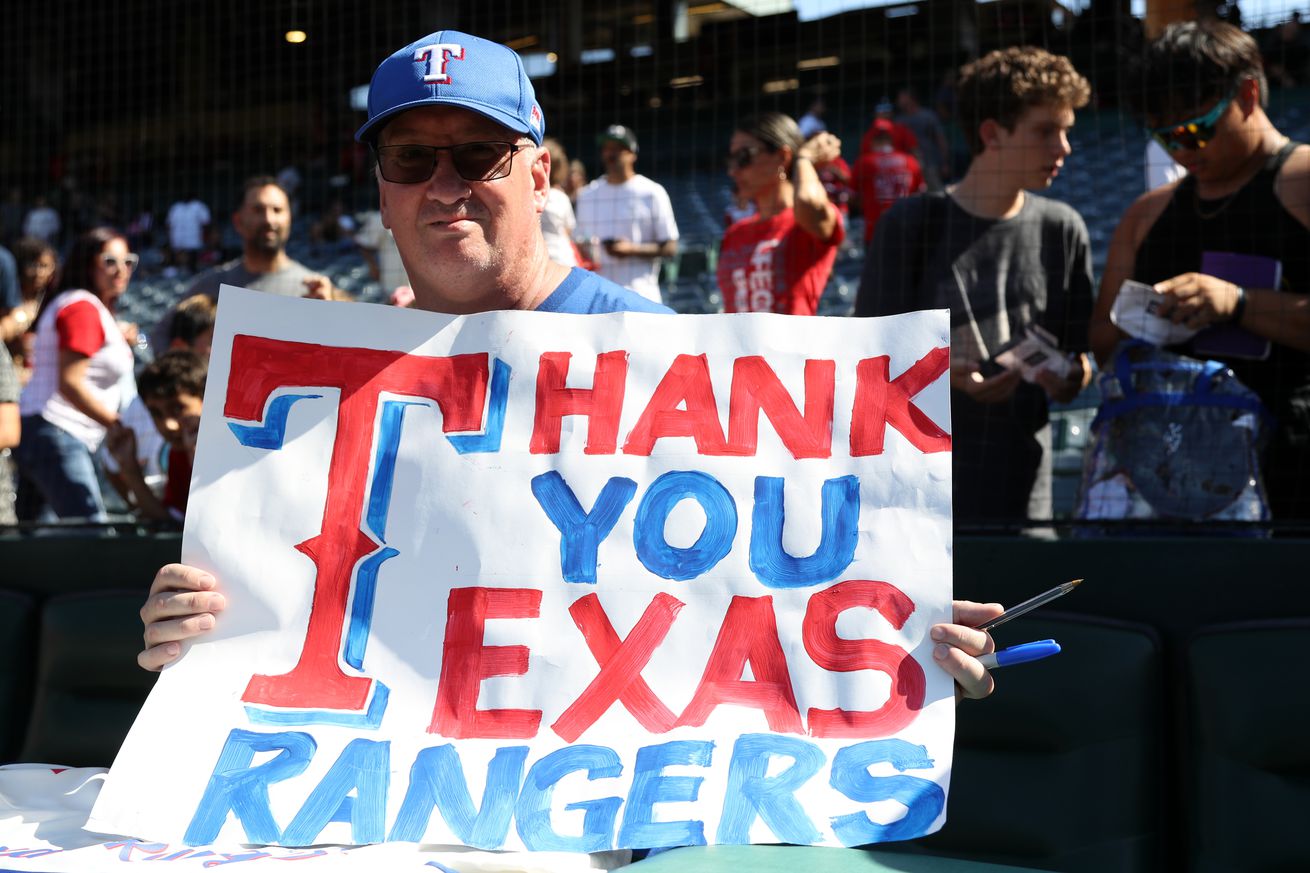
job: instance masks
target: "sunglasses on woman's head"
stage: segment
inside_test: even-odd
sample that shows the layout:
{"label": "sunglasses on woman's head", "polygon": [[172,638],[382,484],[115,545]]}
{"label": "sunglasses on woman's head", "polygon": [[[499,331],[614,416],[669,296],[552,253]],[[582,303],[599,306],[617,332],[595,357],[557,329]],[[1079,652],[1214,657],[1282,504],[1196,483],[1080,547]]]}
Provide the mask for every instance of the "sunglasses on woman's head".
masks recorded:
{"label": "sunglasses on woman's head", "polygon": [[729,153],[727,160],[728,168],[740,170],[747,168],[754,160],[757,155],[765,150],[759,146],[748,146]]}
{"label": "sunglasses on woman's head", "polygon": [[119,269],[124,268],[130,272],[134,270],[139,262],[139,256],[131,253],[123,256],[118,256],[110,253],[100,254],[100,261],[106,269]]}
{"label": "sunglasses on woman's head", "polygon": [[1180,123],[1150,130],[1149,134],[1169,152],[1185,149],[1192,150],[1204,149],[1215,136],[1219,120],[1232,101],[1235,95],[1230,93],[1208,112],[1204,114]]}
{"label": "sunglasses on woman's head", "polygon": [[415,184],[427,182],[436,170],[440,152],[449,152],[451,161],[458,175],[465,181],[490,181],[508,176],[512,165],[510,158],[523,147],[506,141],[466,142],[455,146],[441,147],[417,144],[380,146],[375,149],[379,171],[386,181],[398,184]]}

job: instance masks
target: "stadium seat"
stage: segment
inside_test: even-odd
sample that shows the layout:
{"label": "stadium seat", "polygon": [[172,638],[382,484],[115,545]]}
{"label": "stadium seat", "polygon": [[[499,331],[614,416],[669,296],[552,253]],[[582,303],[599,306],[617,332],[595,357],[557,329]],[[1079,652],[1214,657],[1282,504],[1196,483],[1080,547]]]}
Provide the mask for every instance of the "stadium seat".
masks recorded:
{"label": "stadium seat", "polygon": [[1190,854],[1195,872],[1307,870],[1309,856],[1304,829],[1310,802],[1310,745],[1306,739],[1306,708],[1302,675],[1310,645],[1310,618],[1217,626],[1199,631],[1188,647],[1186,671],[1194,785],[1183,795],[1192,799],[1189,814]]}
{"label": "stadium seat", "polygon": [[984,703],[962,701],[957,710],[956,747],[946,824],[939,833],[903,846],[891,843],[887,848],[1062,871],[1133,873],[1165,869],[1165,781],[1168,754],[1164,668],[1158,636],[1146,625],[1051,612],[1022,619],[994,632],[1000,647],[1043,638],[1055,638],[1064,649],[1059,656],[1003,671],[998,677],[998,692]]}
{"label": "stadium seat", "polygon": [[13,762],[26,726],[28,706],[31,697],[30,680],[30,665],[34,659],[32,649],[34,637],[35,617],[34,601],[29,595],[13,591],[0,590],[0,664],[4,665],[0,672],[0,763]]}
{"label": "stadium seat", "polygon": [[41,612],[35,692],[25,742],[19,756],[20,761],[75,766],[109,766],[154,682],[155,676],[137,667],[135,657],[141,646],[139,610],[143,601],[140,591],[70,593],[48,598]]}

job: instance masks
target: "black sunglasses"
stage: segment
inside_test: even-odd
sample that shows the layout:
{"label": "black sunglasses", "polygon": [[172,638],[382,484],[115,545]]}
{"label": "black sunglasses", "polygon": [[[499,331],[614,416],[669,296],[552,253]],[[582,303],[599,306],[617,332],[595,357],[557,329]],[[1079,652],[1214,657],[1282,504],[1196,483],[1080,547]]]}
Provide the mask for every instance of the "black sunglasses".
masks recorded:
{"label": "black sunglasses", "polygon": [[757,155],[765,151],[764,147],[756,146],[748,146],[729,153],[727,160],[728,169],[733,169],[742,170],[751,165]]}
{"label": "black sunglasses", "polygon": [[463,143],[445,147],[414,144],[389,145],[376,147],[375,152],[380,173],[386,181],[398,184],[415,184],[427,182],[436,171],[439,152],[449,152],[453,166],[460,177],[466,181],[490,181],[508,176],[512,165],[511,158],[523,146],[501,141]]}

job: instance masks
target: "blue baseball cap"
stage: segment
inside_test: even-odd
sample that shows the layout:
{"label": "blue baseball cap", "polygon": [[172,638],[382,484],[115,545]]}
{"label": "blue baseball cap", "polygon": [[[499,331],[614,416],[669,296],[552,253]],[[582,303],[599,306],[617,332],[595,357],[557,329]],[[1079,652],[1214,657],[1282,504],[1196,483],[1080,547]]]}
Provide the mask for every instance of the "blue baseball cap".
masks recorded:
{"label": "blue baseball cap", "polygon": [[368,97],[369,120],[355,133],[356,141],[373,141],[387,121],[406,110],[429,105],[450,105],[476,112],[514,131],[525,134],[540,146],[544,133],[544,119],[532,85],[517,54],[506,46],[458,31],[444,30],[426,36],[397,51],[381,63],[372,77]]}

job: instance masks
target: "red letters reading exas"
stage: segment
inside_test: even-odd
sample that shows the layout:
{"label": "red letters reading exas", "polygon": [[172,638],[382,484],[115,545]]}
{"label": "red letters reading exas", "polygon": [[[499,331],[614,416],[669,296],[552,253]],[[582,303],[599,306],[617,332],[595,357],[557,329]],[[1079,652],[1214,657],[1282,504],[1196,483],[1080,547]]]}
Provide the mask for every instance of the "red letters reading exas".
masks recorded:
{"label": "red letters reading exas", "polygon": [[[901,647],[873,639],[847,640],[836,635],[839,614],[853,608],[873,609],[898,631],[914,611],[912,599],[887,582],[849,579],[811,595],[801,629],[805,650],[816,666],[831,672],[879,671],[891,678],[890,697],[879,709],[867,712],[810,708],[803,723],[779,634],[771,596],[731,598],[694,694],[679,717],[653,692],[641,674],[685,605],[667,593],[658,593],[625,639],[618,637],[595,593],[582,596],[569,610],[599,669],[595,677],[550,726],[565,742],[575,742],[617,702],[648,731],[659,735],[679,726],[702,726],[718,706],[726,704],[759,709],[774,732],[841,738],[873,738],[893,735],[916,718],[925,700],[926,678],[919,663]],[[527,671],[528,648],[482,646],[482,634],[486,618],[536,618],[539,590],[470,588],[451,591],[442,672],[431,732],[454,738],[531,738],[537,735],[542,712],[533,710],[479,710],[476,705],[481,679],[495,675],[517,675]],[[487,667],[492,658],[504,669]],[[743,679],[748,665],[753,679]]]}

